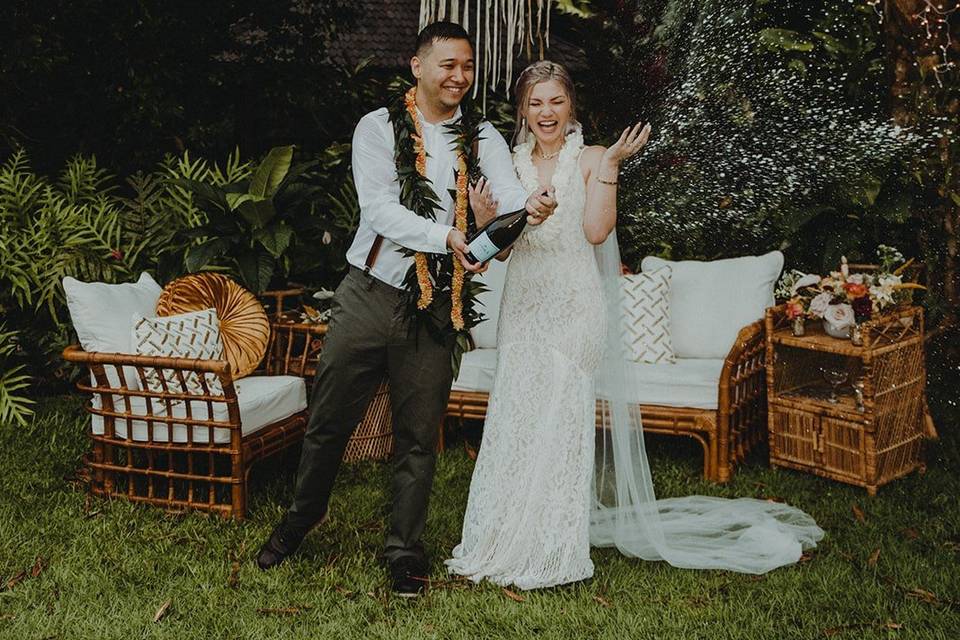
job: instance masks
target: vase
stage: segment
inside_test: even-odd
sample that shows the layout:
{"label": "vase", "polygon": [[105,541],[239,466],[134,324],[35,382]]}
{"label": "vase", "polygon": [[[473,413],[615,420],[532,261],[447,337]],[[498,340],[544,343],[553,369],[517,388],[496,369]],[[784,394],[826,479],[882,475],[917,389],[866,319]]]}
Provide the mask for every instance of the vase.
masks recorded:
{"label": "vase", "polygon": [[824,319],[823,322],[823,329],[830,336],[841,339],[849,339],[850,335],[850,325],[838,326],[830,323]]}
{"label": "vase", "polygon": [[793,318],[791,322],[792,334],[794,336],[803,336],[805,333],[805,320],[803,316],[798,316]]}

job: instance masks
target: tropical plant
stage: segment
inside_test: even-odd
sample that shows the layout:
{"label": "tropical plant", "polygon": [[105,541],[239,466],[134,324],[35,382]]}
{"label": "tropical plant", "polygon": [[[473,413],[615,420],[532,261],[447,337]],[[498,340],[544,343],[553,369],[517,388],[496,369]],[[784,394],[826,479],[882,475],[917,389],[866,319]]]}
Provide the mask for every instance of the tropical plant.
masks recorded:
{"label": "tropical plant", "polygon": [[30,376],[25,373],[26,365],[13,363],[15,355],[19,348],[18,341],[18,331],[7,331],[5,323],[0,323],[0,426],[7,425],[13,421],[25,427],[27,418],[33,414],[31,406],[35,402],[23,395],[30,383]]}
{"label": "tropical plant", "polygon": [[310,208],[310,200],[315,194],[316,188],[299,179],[317,165],[316,161],[293,163],[294,146],[274,147],[256,168],[248,179],[220,186],[189,179],[177,179],[174,184],[189,189],[206,218],[204,224],[181,231],[183,236],[200,240],[199,244],[190,246],[186,252],[185,263],[188,272],[196,272],[217,264],[227,264],[233,269],[245,286],[258,293],[266,290],[276,275],[286,276],[290,270],[288,251],[294,238],[293,214],[300,206]]}

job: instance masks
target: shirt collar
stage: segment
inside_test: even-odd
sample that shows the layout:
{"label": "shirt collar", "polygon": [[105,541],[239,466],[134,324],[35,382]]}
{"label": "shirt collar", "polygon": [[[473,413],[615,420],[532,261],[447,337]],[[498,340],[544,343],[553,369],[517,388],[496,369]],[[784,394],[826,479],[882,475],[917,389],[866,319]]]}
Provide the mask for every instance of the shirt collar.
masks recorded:
{"label": "shirt collar", "polygon": [[421,126],[425,128],[433,128],[442,127],[445,125],[452,124],[458,121],[462,116],[462,109],[458,106],[454,115],[450,118],[434,124],[426,121],[421,110],[417,106],[417,113],[420,119]]}

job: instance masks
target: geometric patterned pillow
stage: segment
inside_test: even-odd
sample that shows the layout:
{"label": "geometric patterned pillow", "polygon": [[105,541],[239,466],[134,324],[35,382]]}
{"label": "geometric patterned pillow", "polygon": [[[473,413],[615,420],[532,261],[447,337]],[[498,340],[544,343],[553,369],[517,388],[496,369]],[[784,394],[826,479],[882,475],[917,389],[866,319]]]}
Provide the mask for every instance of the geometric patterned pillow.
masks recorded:
{"label": "geometric patterned pillow", "polygon": [[[143,355],[223,360],[223,346],[220,339],[219,322],[215,310],[211,308],[199,311],[164,317],[144,317],[138,314],[133,315],[133,345],[136,353]],[[193,372],[184,374],[185,390],[181,384],[179,377],[173,370],[163,369],[162,381],[156,369],[145,369],[145,376],[148,390],[157,392],[204,394],[198,374]],[[211,372],[204,375],[210,395],[223,395],[223,390],[218,377]]]}
{"label": "geometric patterned pillow", "polygon": [[669,297],[670,284],[672,271],[668,265],[654,271],[621,276],[621,331],[625,348],[634,362],[653,363],[676,363],[676,358],[673,351],[670,328]]}

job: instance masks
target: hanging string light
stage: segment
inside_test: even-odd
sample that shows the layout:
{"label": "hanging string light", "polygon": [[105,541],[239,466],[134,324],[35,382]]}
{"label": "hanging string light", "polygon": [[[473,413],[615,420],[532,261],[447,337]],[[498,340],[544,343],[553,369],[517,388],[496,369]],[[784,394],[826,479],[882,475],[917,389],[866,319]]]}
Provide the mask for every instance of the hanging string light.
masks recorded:
{"label": "hanging string light", "polygon": [[420,0],[420,28],[438,20],[447,20],[459,23],[472,35],[475,43],[475,57],[477,65],[477,80],[474,86],[474,98],[482,91],[485,106],[487,89],[495,90],[502,81],[508,97],[513,79],[513,61],[519,49],[525,51],[528,57],[535,55],[542,60],[549,45],[550,14],[554,0],[475,0],[472,24],[470,0]]}

